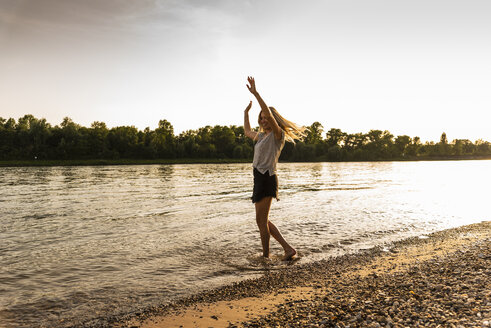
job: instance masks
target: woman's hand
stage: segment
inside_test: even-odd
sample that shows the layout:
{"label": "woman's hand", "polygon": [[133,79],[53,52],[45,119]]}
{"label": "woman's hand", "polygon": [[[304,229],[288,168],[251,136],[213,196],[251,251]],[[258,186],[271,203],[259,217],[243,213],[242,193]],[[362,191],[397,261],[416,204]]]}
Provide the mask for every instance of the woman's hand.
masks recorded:
{"label": "woman's hand", "polygon": [[248,105],[244,111],[244,132],[246,136],[254,140],[256,139],[257,133],[254,131],[252,131],[250,126],[249,119],[249,112],[252,106],[252,101],[250,101]]}
{"label": "woman's hand", "polygon": [[250,110],[252,106],[252,101],[250,101],[248,105],[244,111],[246,112],[244,113],[248,113]]}
{"label": "woman's hand", "polygon": [[255,95],[257,92],[255,84],[255,81],[253,77],[249,76],[247,79],[250,85],[251,86],[247,85],[246,85],[248,89],[251,93]]}
{"label": "woman's hand", "polygon": [[278,123],[271,113],[271,111],[257,91],[255,85],[255,81],[253,77],[249,76],[247,79],[250,85],[251,86],[247,85],[250,92],[254,95],[258,102],[261,108],[261,116],[267,119],[274,133],[276,139],[280,141],[282,134],[282,130]]}

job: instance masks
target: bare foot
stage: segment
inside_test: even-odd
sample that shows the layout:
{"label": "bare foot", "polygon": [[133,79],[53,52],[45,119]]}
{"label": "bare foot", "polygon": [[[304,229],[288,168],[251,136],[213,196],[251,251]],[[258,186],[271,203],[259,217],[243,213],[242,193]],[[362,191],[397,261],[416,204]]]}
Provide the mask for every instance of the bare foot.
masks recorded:
{"label": "bare foot", "polygon": [[285,251],[285,256],[283,257],[283,261],[287,261],[292,259],[297,253],[295,249],[293,248],[289,249],[291,250]]}
{"label": "bare foot", "polygon": [[272,259],[270,257],[266,257],[262,256],[261,255],[260,262],[263,265],[270,266],[272,263]]}

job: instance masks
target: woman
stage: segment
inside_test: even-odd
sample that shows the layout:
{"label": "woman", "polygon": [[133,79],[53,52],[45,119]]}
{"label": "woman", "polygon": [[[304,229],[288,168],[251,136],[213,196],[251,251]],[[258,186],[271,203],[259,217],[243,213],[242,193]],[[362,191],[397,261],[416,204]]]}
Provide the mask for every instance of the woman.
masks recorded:
{"label": "woman", "polygon": [[252,105],[252,100],[245,110],[244,117],[244,125],[245,135],[253,140],[257,141],[254,148],[253,170],[254,176],[254,186],[252,200],[255,204],[256,220],[260,233],[264,258],[269,258],[269,247],[270,235],[274,237],[282,246],[285,253],[284,260],[290,260],[297,254],[296,250],[288,244],[274,224],[268,219],[273,196],[278,200],[278,182],[276,174],[276,165],[282,149],[286,140],[292,142],[304,135],[304,129],[285,119],[272,107],[268,107],[256,90],[255,81],[253,77],[248,77],[248,89],[255,96],[261,108],[258,121],[260,127],[259,132],[252,131],[249,122],[249,111]]}

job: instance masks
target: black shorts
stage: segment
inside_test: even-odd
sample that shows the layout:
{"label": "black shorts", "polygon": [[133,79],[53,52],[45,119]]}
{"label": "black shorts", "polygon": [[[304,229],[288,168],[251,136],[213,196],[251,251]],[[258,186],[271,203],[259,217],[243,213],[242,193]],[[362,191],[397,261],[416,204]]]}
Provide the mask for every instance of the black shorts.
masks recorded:
{"label": "black shorts", "polygon": [[278,180],[276,175],[269,176],[269,171],[265,171],[265,174],[260,173],[255,167],[253,171],[254,177],[254,183],[253,194],[251,198],[253,203],[255,203],[259,201],[263,198],[268,196],[276,198],[278,201]]}

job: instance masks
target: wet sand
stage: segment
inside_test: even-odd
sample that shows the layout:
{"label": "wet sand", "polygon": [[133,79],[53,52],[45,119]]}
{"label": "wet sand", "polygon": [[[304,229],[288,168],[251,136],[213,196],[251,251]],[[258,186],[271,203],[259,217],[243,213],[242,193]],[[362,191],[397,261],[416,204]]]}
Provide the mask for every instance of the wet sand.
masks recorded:
{"label": "wet sand", "polygon": [[438,232],[423,238],[410,238],[391,245],[390,249],[376,248],[356,254],[352,254],[304,265],[293,265],[284,270],[266,273],[262,278],[244,281],[206,292],[159,307],[144,310],[119,319],[118,327],[158,328],[163,327],[416,327],[491,327],[491,221]]}

